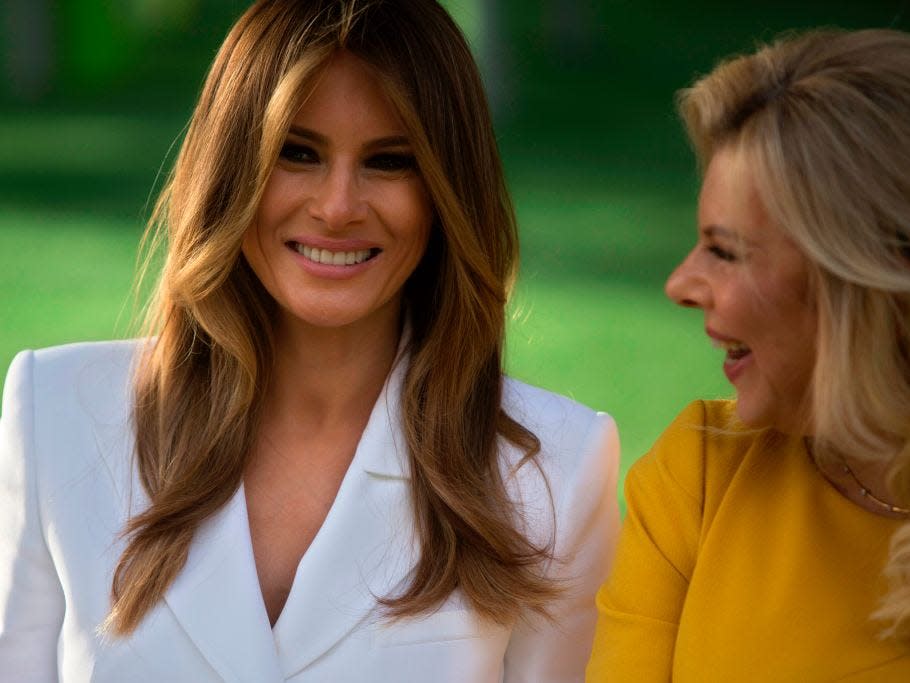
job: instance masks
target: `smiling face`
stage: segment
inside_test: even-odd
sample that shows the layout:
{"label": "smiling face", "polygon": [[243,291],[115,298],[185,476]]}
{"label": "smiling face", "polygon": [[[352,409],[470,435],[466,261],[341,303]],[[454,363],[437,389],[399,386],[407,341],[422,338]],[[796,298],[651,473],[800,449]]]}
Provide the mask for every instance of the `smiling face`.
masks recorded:
{"label": "smiling face", "polygon": [[751,427],[773,427],[789,433],[805,433],[809,390],[814,365],[817,317],[809,295],[808,262],[798,247],[773,224],[758,194],[747,156],[727,146],[715,153],[706,172],[699,201],[699,237],[697,245],[671,275],[666,284],[667,295],[680,305],[698,307],[704,311],[706,332],[716,344],[727,350],[722,369],[737,391],[738,416]]}
{"label": "smiling face", "polygon": [[297,112],[267,184],[253,224],[244,237],[241,250],[256,275],[280,307],[285,321],[316,327],[381,326],[397,325],[403,286],[425,252],[434,213],[424,183],[417,170],[406,129],[367,65],[356,57],[343,51],[334,57],[319,78],[317,87]]}

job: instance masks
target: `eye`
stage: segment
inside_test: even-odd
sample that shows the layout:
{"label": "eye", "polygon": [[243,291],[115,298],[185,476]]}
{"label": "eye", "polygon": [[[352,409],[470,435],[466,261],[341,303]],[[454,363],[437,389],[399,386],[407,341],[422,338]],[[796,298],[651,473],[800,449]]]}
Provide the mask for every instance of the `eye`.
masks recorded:
{"label": "eye", "polygon": [[416,159],[412,154],[387,152],[373,155],[367,158],[365,164],[367,168],[379,171],[388,172],[399,172],[412,170],[416,168]]}
{"label": "eye", "polygon": [[736,255],[731,252],[726,250],[719,246],[715,245],[712,245],[707,248],[709,252],[719,259],[728,262],[733,262],[737,260]]}
{"label": "eye", "polygon": [[280,153],[280,158],[293,163],[302,164],[313,164],[319,162],[319,157],[315,150],[308,146],[287,142],[282,147]]}

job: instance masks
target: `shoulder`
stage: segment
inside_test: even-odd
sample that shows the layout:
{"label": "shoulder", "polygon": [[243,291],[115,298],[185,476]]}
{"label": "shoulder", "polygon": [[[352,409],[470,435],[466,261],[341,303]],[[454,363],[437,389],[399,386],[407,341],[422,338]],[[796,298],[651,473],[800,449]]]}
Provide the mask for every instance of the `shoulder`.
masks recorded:
{"label": "shoulder", "polygon": [[585,452],[589,441],[615,436],[616,428],[614,421],[608,414],[596,411],[567,397],[542,389],[511,378],[505,378],[503,390],[503,408],[507,414],[537,436],[541,443],[541,452],[544,458],[555,456],[565,458],[577,457]]}
{"label": "shoulder", "polygon": [[[689,404],[664,431],[647,454],[641,457],[630,469],[626,484],[627,497],[635,497],[635,489],[677,488],[702,504],[709,498],[725,489],[751,450],[759,441],[763,431],[748,429],[737,419],[735,400],[698,400]],[[652,491],[652,495],[659,495],[657,491]]]}
{"label": "shoulder", "polygon": [[5,385],[5,393],[23,391],[27,382],[29,392],[36,397],[44,396],[62,398],[61,393],[66,394],[68,389],[75,389],[97,394],[111,389],[113,385],[120,385],[131,373],[134,360],[142,346],[141,340],[124,340],[120,341],[84,342],[32,350],[26,350],[17,354],[10,366]]}
{"label": "shoulder", "polygon": [[506,379],[503,394],[503,407],[508,415],[534,434],[540,442],[540,450],[530,462],[521,450],[510,446],[505,449],[505,466],[513,477],[513,494],[523,505],[526,518],[543,529],[549,528],[550,515],[555,512],[557,525],[561,524],[563,533],[570,533],[570,527],[576,526],[575,518],[584,518],[588,513],[602,515],[608,522],[615,506],[620,450],[618,434],[614,420],[607,413],[599,412],[563,396],[511,379]]}
{"label": "shoulder", "polygon": [[35,371],[64,376],[80,373],[95,367],[124,366],[128,369],[137,353],[143,346],[144,340],[132,339],[124,340],[81,342],[19,352],[13,362],[13,366],[24,358],[30,358]]}
{"label": "shoulder", "polygon": [[13,360],[5,380],[2,415],[8,424],[16,422],[34,436],[26,440],[40,451],[72,452],[80,449],[76,446],[95,442],[98,432],[97,427],[116,425],[122,428],[128,423],[131,404],[132,368],[142,346],[141,340],[80,343],[20,352]]}
{"label": "shoulder", "polygon": [[5,381],[2,412],[0,416],[0,469],[27,469],[42,492],[42,510],[52,518],[51,508],[71,511],[74,506],[89,509],[103,499],[115,506],[119,504],[111,494],[110,485],[120,492],[127,492],[131,482],[131,455],[133,451],[132,420],[132,381],[134,364],[144,346],[143,341],[113,341],[75,344],[20,352],[11,365]]}

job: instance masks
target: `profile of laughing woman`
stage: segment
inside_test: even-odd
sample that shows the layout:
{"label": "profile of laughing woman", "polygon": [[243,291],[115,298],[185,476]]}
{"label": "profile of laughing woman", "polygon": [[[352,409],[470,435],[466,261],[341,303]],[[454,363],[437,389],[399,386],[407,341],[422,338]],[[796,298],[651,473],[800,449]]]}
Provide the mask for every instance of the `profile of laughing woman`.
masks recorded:
{"label": "profile of laughing woman", "polygon": [[600,615],[588,681],[909,681],[910,673],[910,239],[910,36],[890,30],[855,32],[822,31],[789,38],[725,63],[681,94],[680,108],[705,171],[699,203],[697,244],[668,280],[665,291],[677,304],[702,310],[707,335],[726,352],[722,368],[736,390],[736,402],[700,401],[688,406],[629,474],[626,483],[627,513],[612,574],[598,595]]}
{"label": "profile of laughing woman", "polygon": [[149,228],[167,251],[146,337],[132,341],[72,345],[18,354],[6,379],[0,438],[0,678],[24,683],[40,681],[393,681],[400,682],[569,681],[582,679],[595,623],[594,592],[608,565],[618,523],[615,487],[619,444],[609,416],[502,376],[504,311],[517,257],[515,225],[478,72],[461,33],[435,0],[262,0],[240,17],[214,60],[175,167]]}

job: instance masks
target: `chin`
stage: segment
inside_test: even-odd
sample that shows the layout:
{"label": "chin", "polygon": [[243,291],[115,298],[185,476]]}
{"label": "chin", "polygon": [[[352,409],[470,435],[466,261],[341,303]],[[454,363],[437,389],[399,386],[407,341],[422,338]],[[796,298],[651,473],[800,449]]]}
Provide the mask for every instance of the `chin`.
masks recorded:
{"label": "chin", "polygon": [[808,426],[808,421],[803,419],[804,411],[799,406],[785,407],[757,406],[737,397],[736,413],[740,421],[749,428],[756,429],[772,428],[784,434],[804,436],[810,434],[811,430]]}
{"label": "chin", "polygon": [[775,426],[775,421],[771,412],[766,406],[758,406],[741,396],[737,396],[736,403],[736,412],[740,421],[748,427],[755,429],[761,429]]}

